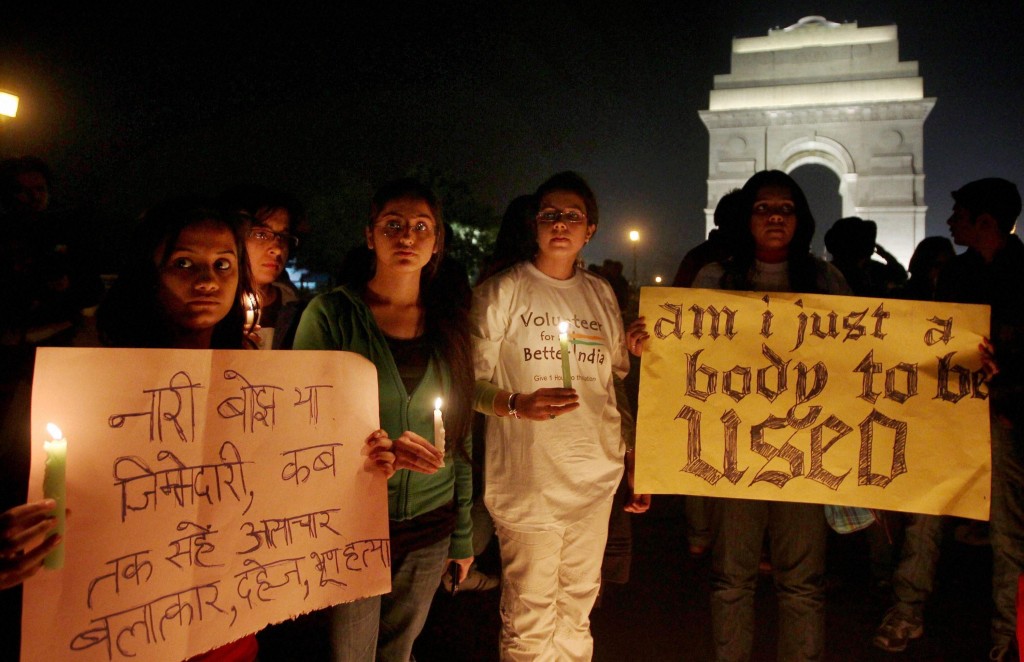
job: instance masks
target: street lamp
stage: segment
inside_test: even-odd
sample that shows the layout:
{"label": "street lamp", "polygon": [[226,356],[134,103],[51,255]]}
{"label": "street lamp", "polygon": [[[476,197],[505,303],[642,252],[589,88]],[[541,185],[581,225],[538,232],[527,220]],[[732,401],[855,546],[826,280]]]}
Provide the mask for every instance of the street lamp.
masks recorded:
{"label": "street lamp", "polygon": [[660,285],[662,282],[662,278],[659,274],[658,276],[655,276],[655,283]]}
{"label": "street lamp", "polygon": [[16,95],[1,91],[0,92],[0,115],[8,117],[16,117],[19,101],[19,97]]}
{"label": "street lamp", "polygon": [[637,246],[640,236],[638,230],[630,230],[629,234],[629,238],[632,243],[633,269],[633,282],[635,286],[638,283],[637,270]]}

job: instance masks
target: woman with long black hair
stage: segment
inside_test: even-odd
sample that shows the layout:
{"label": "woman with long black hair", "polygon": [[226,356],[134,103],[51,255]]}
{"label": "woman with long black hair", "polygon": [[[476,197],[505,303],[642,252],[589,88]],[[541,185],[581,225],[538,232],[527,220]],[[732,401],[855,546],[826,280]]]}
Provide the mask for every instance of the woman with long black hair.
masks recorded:
{"label": "woman with long black hair", "polygon": [[[347,284],[310,302],[300,321],[293,348],[346,350],[362,354],[377,366],[381,427],[398,444],[411,445],[422,452],[417,472],[399,470],[388,482],[393,588],[388,594],[336,606],[332,614],[332,643],[336,660],[353,661],[387,660],[407,662],[445,568],[453,562],[464,579],[473,561],[470,511],[472,495],[469,439],[473,377],[467,321],[469,289],[465,276],[443,263],[445,234],[439,202],[431,191],[416,180],[404,179],[385,184],[375,193],[365,234],[366,248],[350,256]],[[442,397],[447,444],[444,456],[434,445],[433,410],[437,398]]]}
{"label": "woman with long black hair", "polygon": [[[714,519],[717,533],[712,551],[712,622],[717,660],[748,660],[751,654],[754,629],[754,596],[764,538],[768,533],[772,568],[779,602],[778,660],[820,660],[824,653],[824,587],[826,524],[822,505],[736,499],[718,499]],[[702,268],[691,285],[695,288],[836,294],[852,294],[838,269],[810,255],[810,244],[816,226],[805,196],[795,181],[784,172],[760,171],[747,181],[741,192],[746,223],[734,240],[730,257]]]}

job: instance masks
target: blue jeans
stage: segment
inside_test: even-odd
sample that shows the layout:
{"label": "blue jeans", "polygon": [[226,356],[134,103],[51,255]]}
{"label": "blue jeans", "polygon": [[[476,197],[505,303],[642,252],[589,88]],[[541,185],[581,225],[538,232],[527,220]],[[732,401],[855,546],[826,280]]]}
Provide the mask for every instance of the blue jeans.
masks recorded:
{"label": "blue jeans", "polygon": [[779,610],[778,659],[787,662],[801,660],[821,660],[824,652],[825,599],[824,580],[826,538],[826,523],[821,505],[733,499],[717,499],[714,517],[717,533],[712,552],[712,581],[711,610],[716,659],[720,661],[746,661],[751,657],[754,629],[754,600],[759,564],[765,533],[769,535],[771,560]]}
{"label": "blue jeans", "polygon": [[413,644],[424,626],[434,594],[440,582],[451,541],[447,537],[440,541],[410,553],[396,566],[392,566],[392,588],[389,593],[335,606],[332,611],[332,647],[335,662],[408,662],[411,658]]}
{"label": "blue jeans", "polygon": [[894,601],[894,609],[902,614],[920,619],[923,615],[925,604],[933,589],[935,573],[939,557],[942,538],[942,517],[933,515],[912,514],[905,530],[900,560],[892,578]]}
{"label": "blue jeans", "polygon": [[1015,640],[1016,620],[1016,604],[1018,575],[1024,571],[1024,466],[1020,453],[1024,451],[1023,431],[1006,427],[993,416],[991,423],[992,449],[992,495],[990,521],[990,538],[993,555],[993,597],[994,607],[991,629],[992,643],[997,646],[1008,644]]}

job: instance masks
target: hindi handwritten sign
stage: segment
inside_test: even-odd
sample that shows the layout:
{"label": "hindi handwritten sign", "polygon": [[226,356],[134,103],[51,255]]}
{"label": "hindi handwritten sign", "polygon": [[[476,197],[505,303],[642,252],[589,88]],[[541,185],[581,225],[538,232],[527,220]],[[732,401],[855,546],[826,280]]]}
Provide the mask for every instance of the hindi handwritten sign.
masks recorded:
{"label": "hindi handwritten sign", "polygon": [[637,435],[636,491],[858,506],[985,519],[989,518],[990,447],[987,388],[983,381],[978,346],[989,327],[988,307],[836,296],[643,287],[640,308],[651,336],[642,358]]}
{"label": "hindi handwritten sign", "polygon": [[199,351],[53,348],[38,351],[33,389],[31,500],[42,497],[45,424],[57,422],[67,439],[67,502],[74,515],[67,520],[64,569],[42,572],[25,587],[22,658],[36,660],[180,660],[252,633],[267,625],[313,610],[390,590],[386,480],[364,471],[365,439],[378,425],[376,370],[362,356],[340,352]]}

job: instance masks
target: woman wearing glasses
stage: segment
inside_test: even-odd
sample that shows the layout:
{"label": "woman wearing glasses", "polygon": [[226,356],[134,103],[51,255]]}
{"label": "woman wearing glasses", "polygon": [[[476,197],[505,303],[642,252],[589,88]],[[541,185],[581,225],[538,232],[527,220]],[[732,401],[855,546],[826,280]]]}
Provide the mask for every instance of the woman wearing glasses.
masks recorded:
{"label": "woman wearing glasses", "polygon": [[[476,408],[494,417],[487,420],[485,472],[485,502],[495,521],[503,562],[501,653],[502,660],[590,660],[593,649],[588,616],[597,596],[612,499],[622,474],[624,456],[613,379],[624,377],[629,368],[624,330],[614,294],[606,281],[576,265],[581,251],[597,230],[598,212],[595,196],[578,174],[566,171],[550,178],[535,192],[539,210],[532,225],[537,241],[537,254],[486,280],[475,290],[471,319],[477,381]],[[563,384],[559,322],[568,322],[570,384]],[[627,509],[643,513],[649,500],[635,495]],[[641,339],[643,328],[630,326],[630,340]]]}
{"label": "woman wearing glasses", "polygon": [[246,222],[244,229],[252,281],[259,296],[260,311],[258,336],[260,349],[282,349],[290,347],[302,308],[302,302],[291,283],[282,279],[285,266],[299,244],[297,229],[303,225],[305,217],[301,204],[290,195],[260,186],[242,186],[231,189],[222,196],[224,209],[239,213]]}
{"label": "woman wearing glasses", "polygon": [[[345,271],[353,276],[346,285],[312,300],[302,316],[293,348],[357,351],[377,366],[381,432],[395,439],[395,446],[420,451],[415,473],[401,469],[388,482],[393,590],[388,594],[336,606],[332,614],[332,643],[336,660],[370,661],[375,659],[407,662],[445,568],[454,562],[462,580],[473,562],[470,512],[472,497],[469,444],[473,375],[467,322],[469,287],[464,273],[453,278],[442,263],[445,235],[439,204],[431,191],[415,180],[403,179],[382,186],[373,197],[369,224],[365,230],[366,247],[359,268],[350,265]],[[436,397],[442,397],[447,444],[444,456],[434,445],[433,410]]]}

